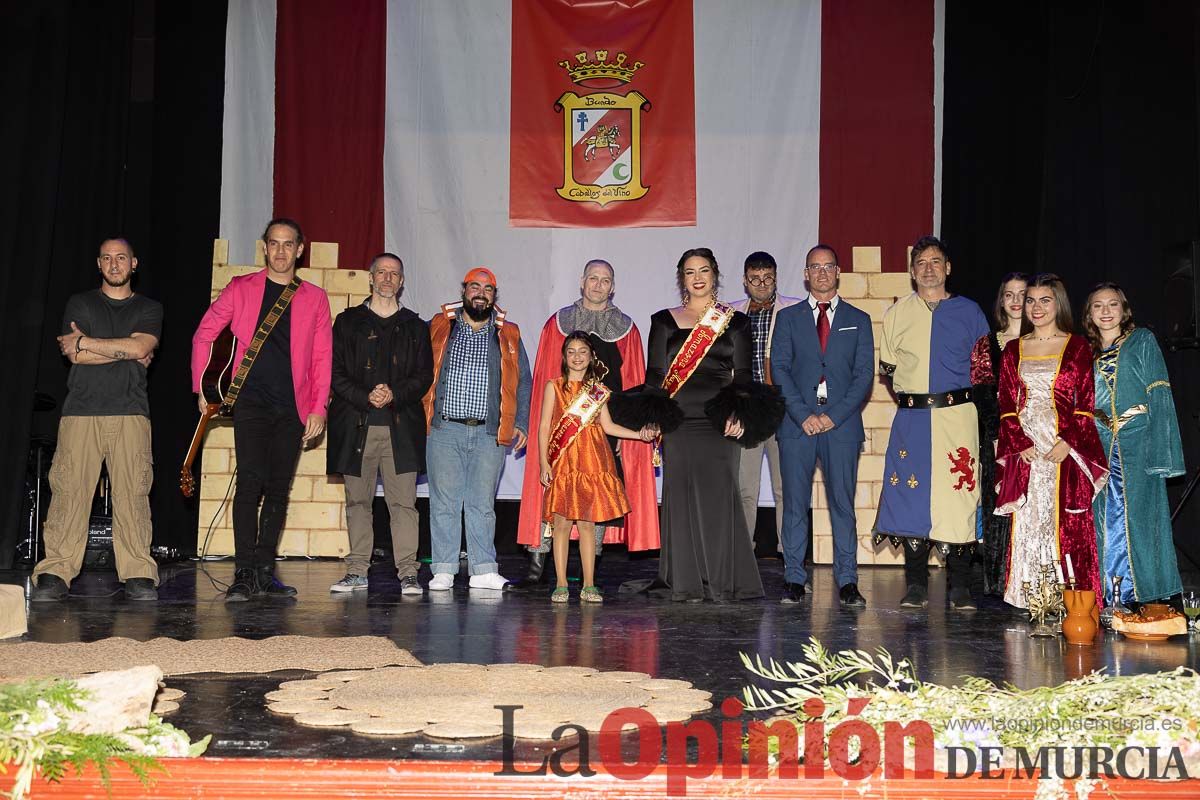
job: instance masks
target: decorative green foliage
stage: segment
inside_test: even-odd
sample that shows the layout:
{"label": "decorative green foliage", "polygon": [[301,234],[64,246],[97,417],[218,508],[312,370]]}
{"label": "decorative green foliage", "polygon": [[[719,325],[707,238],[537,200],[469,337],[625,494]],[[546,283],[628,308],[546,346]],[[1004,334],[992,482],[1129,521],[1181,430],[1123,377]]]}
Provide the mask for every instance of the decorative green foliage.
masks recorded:
{"label": "decorative green foliage", "polygon": [[1200,674],[1183,666],[1169,672],[1111,677],[1098,672],[1055,686],[1022,690],[1010,684],[999,685],[979,677],[964,677],[960,686],[949,687],[917,680],[913,665],[906,659],[897,661],[885,650],[879,647],[874,655],[863,650],[828,651],[815,637],[802,648],[804,662],[785,663],[740,655],[745,668],[758,678],[784,688],[746,687],[743,692],[747,711],[786,711],[798,727],[813,718],[804,711],[805,700],[816,699],[824,703],[820,718],[829,729],[849,716],[849,700],[866,697],[869,701],[855,716],[882,733],[883,722],[929,722],[937,749],[994,747],[1036,749],[1043,746],[1180,749],[1185,759],[1200,756]]}
{"label": "decorative green foliage", "polygon": [[105,786],[109,787],[111,763],[125,763],[144,785],[150,785],[153,772],[166,772],[157,758],[201,755],[207,747],[210,736],[192,744],[187,734],[154,716],[150,716],[147,726],[114,734],[82,733],[67,730],[66,716],[78,710],[90,694],[70,680],[31,680],[19,683],[0,685],[0,772],[7,772],[7,765],[16,765],[17,771],[11,798],[19,800],[29,793],[35,774],[55,783],[71,770],[78,775],[90,764],[95,765]]}

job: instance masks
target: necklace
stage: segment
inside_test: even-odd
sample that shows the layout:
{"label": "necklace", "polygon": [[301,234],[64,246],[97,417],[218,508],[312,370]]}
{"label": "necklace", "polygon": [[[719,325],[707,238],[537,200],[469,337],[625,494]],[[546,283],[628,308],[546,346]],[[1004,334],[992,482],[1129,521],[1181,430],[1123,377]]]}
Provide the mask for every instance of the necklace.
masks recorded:
{"label": "necklace", "polygon": [[1035,341],[1045,341],[1057,338],[1061,338],[1063,334],[1060,333],[1056,333],[1051,335],[1042,337],[1031,337]]}

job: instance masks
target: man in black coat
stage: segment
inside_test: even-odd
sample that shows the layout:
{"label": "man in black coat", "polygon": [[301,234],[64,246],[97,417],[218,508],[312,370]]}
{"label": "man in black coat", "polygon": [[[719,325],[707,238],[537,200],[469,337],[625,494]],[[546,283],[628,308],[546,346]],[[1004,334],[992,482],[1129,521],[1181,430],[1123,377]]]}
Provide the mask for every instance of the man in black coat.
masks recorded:
{"label": "man in black coat", "polygon": [[370,269],[371,295],[363,304],[339,313],[333,328],[332,401],[329,410],[327,472],[344,476],[350,549],[346,557],[347,574],[330,588],[334,592],[365,590],[374,540],[372,507],[379,473],[383,475],[384,492],[389,511],[394,559],[403,594],[422,594],[417,578],[418,514],[415,506],[417,473],[424,471],[426,426],[421,401],[433,381],[431,344],[427,324],[398,301],[403,292],[404,268],[400,258],[388,252],[374,257]]}

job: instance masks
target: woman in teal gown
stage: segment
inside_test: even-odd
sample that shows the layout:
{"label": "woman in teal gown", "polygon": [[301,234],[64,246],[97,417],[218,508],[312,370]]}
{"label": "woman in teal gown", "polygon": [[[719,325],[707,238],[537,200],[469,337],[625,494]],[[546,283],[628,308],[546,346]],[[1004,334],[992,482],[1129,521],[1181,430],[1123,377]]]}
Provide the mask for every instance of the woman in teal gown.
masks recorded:
{"label": "woman in teal gown", "polygon": [[1107,486],[1096,496],[1093,506],[1106,605],[1112,602],[1113,576],[1122,577],[1119,601],[1140,603],[1167,597],[1183,591],[1172,535],[1165,479],[1185,473],[1178,422],[1163,355],[1151,331],[1134,325],[1130,306],[1123,290],[1114,283],[1101,283],[1090,292],[1085,308],[1085,329],[1095,354],[1095,421],[1111,468]]}

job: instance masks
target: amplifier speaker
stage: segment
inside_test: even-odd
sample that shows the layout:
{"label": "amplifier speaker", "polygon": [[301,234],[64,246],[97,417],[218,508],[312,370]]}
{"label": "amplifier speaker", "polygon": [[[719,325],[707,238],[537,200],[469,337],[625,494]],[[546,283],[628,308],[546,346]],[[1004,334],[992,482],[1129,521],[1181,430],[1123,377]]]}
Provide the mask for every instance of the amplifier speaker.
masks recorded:
{"label": "amplifier speaker", "polygon": [[112,522],[111,516],[93,515],[89,521],[87,543],[84,558],[83,568],[97,570],[115,570],[115,558],[113,549]]}

